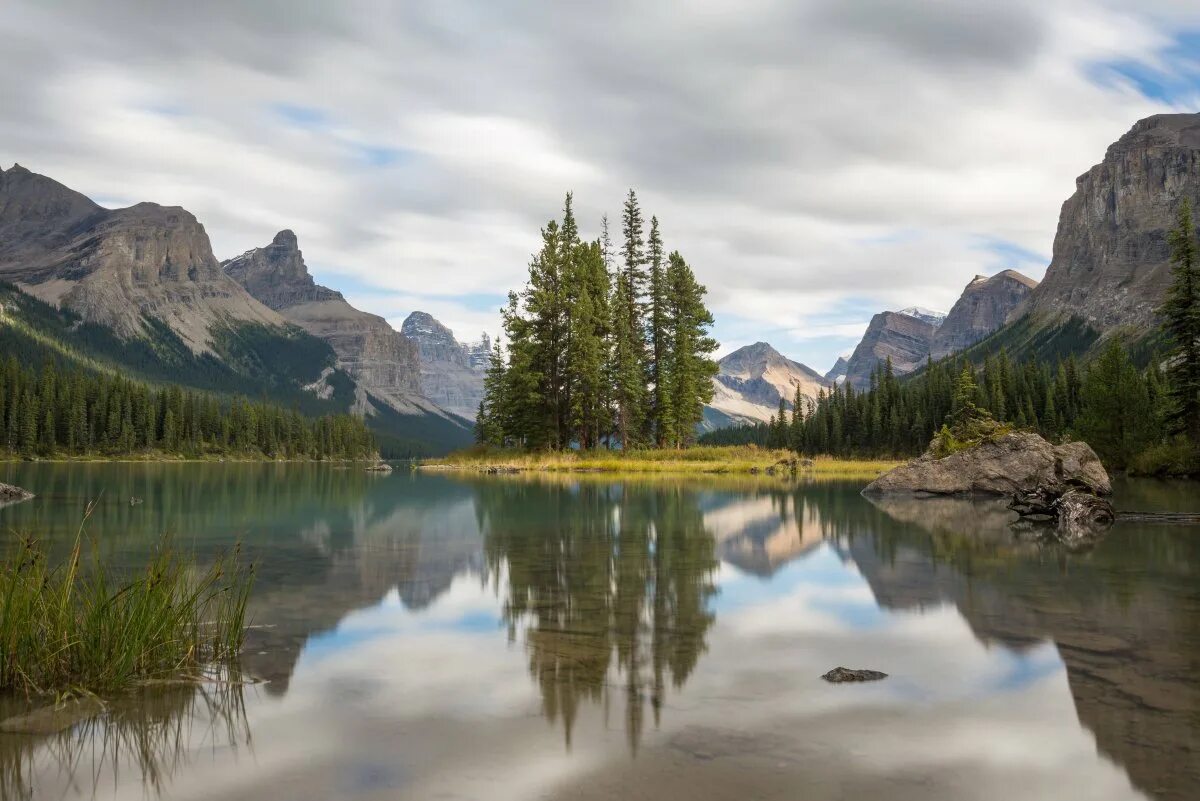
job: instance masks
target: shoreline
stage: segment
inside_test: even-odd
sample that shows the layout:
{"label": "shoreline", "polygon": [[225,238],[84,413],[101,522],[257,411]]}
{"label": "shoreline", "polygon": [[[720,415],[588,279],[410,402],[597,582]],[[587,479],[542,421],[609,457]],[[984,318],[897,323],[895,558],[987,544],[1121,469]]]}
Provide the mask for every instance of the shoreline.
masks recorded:
{"label": "shoreline", "polygon": [[420,460],[414,466],[421,471],[496,474],[530,474],[534,473],[685,476],[689,475],[746,476],[777,478],[805,477],[856,478],[872,478],[904,462],[884,459],[844,460],[828,457],[805,458],[788,451],[732,447],[636,452],[629,455],[605,452],[590,454],[567,453],[453,454],[444,458]]}

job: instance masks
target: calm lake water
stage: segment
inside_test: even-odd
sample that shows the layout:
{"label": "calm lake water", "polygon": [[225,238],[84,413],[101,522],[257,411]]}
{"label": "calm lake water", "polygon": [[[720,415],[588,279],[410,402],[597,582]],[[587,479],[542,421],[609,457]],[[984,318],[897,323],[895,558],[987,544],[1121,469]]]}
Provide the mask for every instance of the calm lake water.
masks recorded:
{"label": "calm lake water", "polygon": [[[0,466],[0,479],[37,491],[36,500],[0,510],[0,528],[43,532],[61,551],[69,547],[87,501],[101,499],[87,531],[118,563],[137,565],[165,532],[203,557],[241,541],[260,565],[243,671],[264,681],[244,688],[222,684],[147,693],[115,702],[103,719],[51,738],[0,735],[0,797],[9,798],[336,799],[890,799],[1200,799],[1200,527],[1120,524],[1090,553],[1076,554],[1014,538],[1002,505],[948,500],[871,502],[859,497],[860,483],[775,484],[746,480],[481,477],[291,465],[19,465]],[[1124,509],[1200,510],[1197,485],[1125,482],[1116,503]],[[828,685],[819,676],[837,665],[884,670],[891,678],[866,685]]]}

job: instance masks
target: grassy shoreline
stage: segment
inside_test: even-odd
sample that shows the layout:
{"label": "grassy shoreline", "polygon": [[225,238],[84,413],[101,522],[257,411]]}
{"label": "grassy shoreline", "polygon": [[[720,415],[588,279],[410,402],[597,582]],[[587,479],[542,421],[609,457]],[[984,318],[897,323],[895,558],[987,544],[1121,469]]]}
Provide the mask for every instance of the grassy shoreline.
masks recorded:
{"label": "grassy shoreline", "polygon": [[794,467],[796,475],[847,478],[872,477],[902,463],[897,460],[844,460],[827,457],[800,460],[793,452],[783,449],[764,449],[751,446],[709,446],[684,449],[580,452],[529,452],[476,449],[454,453],[442,458],[421,460],[416,467],[423,470],[453,470],[487,472],[624,473],[680,475],[699,474],[791,475]]}
{"label": "grassy shoreline", "polygon": [[86,695],[116,692],[153,681],[197,681],[209,666],[236,660],[245,634],[247,600],[253,583],[254,567],[240,564],[240,546],[201,569],[194,557],[176,551],[165,538],[142,570],[120,575],[109,568],[93,547],[90,560],[84,556],[84,538],[81,532],[65,562],[51,565],[45,544],[29,536],[18,536],[0,560],[0,692],[30,695]]}

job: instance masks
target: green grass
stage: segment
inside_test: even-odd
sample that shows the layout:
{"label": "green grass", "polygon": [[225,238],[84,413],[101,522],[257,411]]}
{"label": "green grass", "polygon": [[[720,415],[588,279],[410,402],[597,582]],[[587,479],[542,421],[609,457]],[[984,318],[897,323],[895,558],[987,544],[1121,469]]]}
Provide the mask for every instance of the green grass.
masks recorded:
{"label": "green grass", "polygon": [[[769,468],[785,473],[790,472],[790,462],[797,458],[793,452],[783,449],[765,449],[751,446],[704,446],[681,449],[648,449],[623,452],[600,450],[596,451],[530,452],[476,448],[454,453],[447,457],[423,462],[422,467],[485,470],[494,468],[520,471],[689,474],[766,473]],[[808,467],[800,459],[799,473],[842,477],[873,476],[898,464],[890,460],[842,460],[818,456]]]}
{"label": "green grass", "polygon": [[93,551],[89,564],[84,564],[82,530],[64,564],[52,566],[45,547],[32,537],[18,537],[0,568],[0,691],[31,693],[112,693],[146,681],[195,677],[205,666],[234,659],[243,643],[247,600],[253,580],[254,567],[242,568],[237,550],[203,570],[164,541],[142,572],[127,578],[118,577]]}

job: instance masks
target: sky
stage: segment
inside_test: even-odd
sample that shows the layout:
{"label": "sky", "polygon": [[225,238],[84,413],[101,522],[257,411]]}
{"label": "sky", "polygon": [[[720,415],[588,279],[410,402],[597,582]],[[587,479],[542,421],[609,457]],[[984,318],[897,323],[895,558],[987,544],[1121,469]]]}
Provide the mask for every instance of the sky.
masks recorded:
{"label": "sky", "polygon": [[186,207],[204,223],[219,259],[265,244],[282,228],[295,230],[312,274],[359,306],[399,324],[414,309],[431,312],[466,341],[496,330],[506,292],[522,283],[540,231],[571,190],[585,236],[597,236],[602,214],[617,222],[624,193],[634,187],[646,214],[658,216],[668,249],[680,249],[707,288],[722,354],[760,339],[822,372],[854,346],[874,312],[917,305],[946,311],[973,276],[1013,268],[1040,279],[1050,259],[1059,209],[1081,175],[1137,120],[1153,113],[1200,110],[1200,4],[1181,0],[912,0],[622,0],[606,3],[435,0],[404,2],[284,0],[194,3],[135,0],[6,0],[0,8],[0,164],[20,163],[114,207],[147,200]]}

